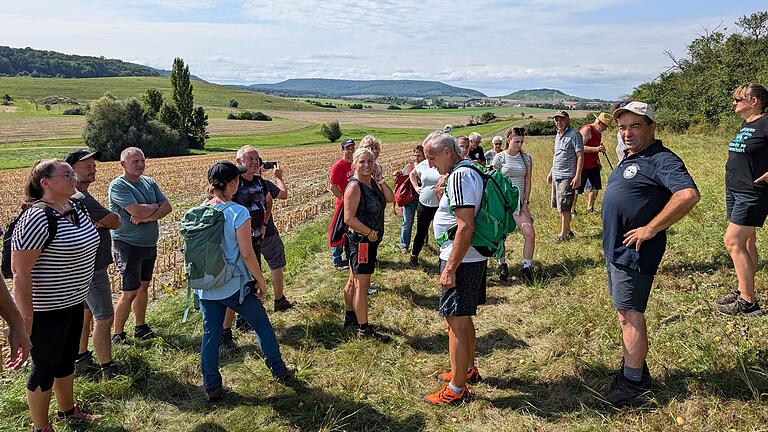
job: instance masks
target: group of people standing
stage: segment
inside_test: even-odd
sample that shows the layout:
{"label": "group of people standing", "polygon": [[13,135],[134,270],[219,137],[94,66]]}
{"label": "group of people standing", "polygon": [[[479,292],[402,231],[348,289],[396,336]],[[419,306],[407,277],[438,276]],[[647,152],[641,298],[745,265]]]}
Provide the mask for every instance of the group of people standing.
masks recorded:
{"label": "group of people standing", "polygon": [[[33,362],[27,384],[27,399],[36,431],[52,431],[47,412],[52,392],[56,395],[58,418],[88,421],[99,417],[82,411],[72,398],[75,372],[96,369],[105,380],[120,373],[111,356],[112,345],[130,343],[125,327],[132,309],[135,320],[133,339],[150,339],[156,336],[146,321],[148,290],[157,256],[158,222],[173,210],[156,181],[145,175],[145,158],[140,148],[126,148],[120,156],[123,174],[110,182],[108,208],[99,203],[87,190],[96,180],[96,152],[72,152],[65,160],[51,159],[36,163],[25,186],[25,203],[12,228],[13,297],[0,282],[0,313],[9,325],[10,367],[19,369],[30,354]],[[576,194],[587,180],[593,189],[586,211],[594,210],[597,191],[601,189],[599,154],[605,151],[600,134],[617,121],[619,144],[626,149],[608,178],[601,211],[608,289],[622,332],[623,360],[605,399],[618,406],[645,402],[652,382],[646,360],[649,343],[644,315],[654,279],[667,245],[666,229],[686,215],[700,199],[700,192],[681,159],[657,138],[654,109],[640,101],[625,101],[576,132],[566,111],[555,112],[556,133],[552,168],[546,179],[552,184],[552,206],[560,212],[561,226],[556,242],[573,239],[570,223]],[[466,158],[500,171],[520,192],[515,219],[524,239],[522,276],[531,280],[535,233],[529,207],[533,160],[524,150],[525,130],[515,126],[507,132],[505,149],[502,137],[493,137],[494,150],[483,153],[479,134],[455,138],[446,130],[435,131],[413,150],[413,161],[403,169],[418,196],[404,207],[399,246],[416,266],[431,223],[436,237],[455,227],[455,236],[439,246],[439,313],[448,327],[450,370],[438,376],[445,386],[425,399],[433,405],[462,403],[469,396],[469,384],[482,380],[475,359],[475,314],[486,298],[487,258],[472,247],[471,241],[484,192],[483,177],[464,162]],[[221,247],[226,260],[238,275],[216,289],[194,291],[201,305],[204,330],[201,357],[204,387],[211,402],[223,397],[222,379],[218,369],[219,346],[234,346],[231,328],[238,315],[257,335],[267,366],[278,381],[292,377],[296,368],[285,362],[262,302],[267,290],[260,257],[269,264],[277,312],[295,306],[283,295],[284,246],[273,220],[273,200],[288,198],[279,163],[274,169],[275,184],[261,177],[264,164],[256,148],[245,146],[238,151],[235,162],[219,161],[208,170],[209,195],[203,204],[223,213],[224,229]],[[330,186],[338,201],[336,215],[344,220],[345,240],[333,249],[333,266],[350,272],[344,288],[344,328],[356,328],[358,337],[389,340],[368,322],[368,296],[375,293],[371,281],[384,232],[385,208],[395,198],[379,163],[382,141],[368,134],[357,149],[354,140],[342,141],[343,156],[331,169]],[[768,93],[760,84],[749,84],[733,91],[734,109],[745,121],[730,145],[726,167],[726,212],[729,223],[723,240],[734,262],[739,287],[716,301],[722,313],[753,317],[762,315],[753,286],[758,261],[755,228],[762,226],[768,213]],[[114,307],[107,267],[114,260],[120,276],[120,296]],[[87,348],[91,333],[98,366]],[[502,260],[497,271],[508,277],[508,265]],[[410,245],[414,219],[417,231]]]}

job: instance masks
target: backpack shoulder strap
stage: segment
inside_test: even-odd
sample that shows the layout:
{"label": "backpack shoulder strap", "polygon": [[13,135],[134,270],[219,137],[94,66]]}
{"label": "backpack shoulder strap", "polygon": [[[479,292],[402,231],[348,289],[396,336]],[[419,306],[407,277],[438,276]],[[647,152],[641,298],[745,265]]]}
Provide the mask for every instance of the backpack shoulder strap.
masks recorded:
{"label": "backpack shoulder strap", "polygon": [[43,245],[42,250],[46,249],[52,243],[55,238],[57,234],[58,226],[58,217],[52,208],[48,206],[43,201],[38,201],[27,208],[35,208],[42,209],[46,217],[47,221],[47,227],[48,235]]}

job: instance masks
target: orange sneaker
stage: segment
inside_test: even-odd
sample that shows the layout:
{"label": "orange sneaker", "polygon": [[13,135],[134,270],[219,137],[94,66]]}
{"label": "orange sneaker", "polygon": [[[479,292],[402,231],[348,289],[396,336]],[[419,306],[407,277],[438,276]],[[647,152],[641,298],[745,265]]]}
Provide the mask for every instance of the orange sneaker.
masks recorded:
{"label": "orange sneaker", "polygon": [[466,401],[469,395],[468,386],[465,385],[461,392],[457,394],[447,384],[444,388],[436,392],[425,397],[426,402],[433,405],[447,405],[460,404]]}
{"label": "orange sneaker", "polygon": [[[482,379],[476,366],[473,366],[470,372],[467,373],[467,382],[472,384],[476,384],[483,380]],[[452,371],[449,370],[443,373],[442,373],[437,376],[438,380],[446,383],[451,381],[453,377]]]}

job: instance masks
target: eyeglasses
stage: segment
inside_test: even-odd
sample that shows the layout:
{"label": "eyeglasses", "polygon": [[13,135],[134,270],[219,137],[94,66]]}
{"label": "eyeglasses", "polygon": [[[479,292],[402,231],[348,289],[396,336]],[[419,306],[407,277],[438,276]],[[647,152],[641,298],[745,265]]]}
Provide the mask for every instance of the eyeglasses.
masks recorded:
{"label": "eyeglasses", "polygon": [[67,180],[72,181],[77,179],[77,177],[76,173],[72,172],[68,172],[68,173],[56,175],[52,175],[48,178],[63,177],[67,179]]}

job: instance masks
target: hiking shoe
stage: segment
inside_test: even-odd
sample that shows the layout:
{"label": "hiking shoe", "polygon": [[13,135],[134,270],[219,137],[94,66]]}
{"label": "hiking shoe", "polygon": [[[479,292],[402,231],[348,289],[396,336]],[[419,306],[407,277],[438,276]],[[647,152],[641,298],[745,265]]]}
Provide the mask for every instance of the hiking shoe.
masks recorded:
{"label": "hiking shoe", "polygon": [[[473,366],[470,372],[467,372],[467,382],[472,384],[476,384],[483,380],[481,376],[480,377],[479,371],[476,366]],[[442,381],[447,383],[451,381],[453,377],[452,371],[448,370],[448,371],[442,373],[438,375],[438,380]]]}
{"label": "hiking shoe", "polygon": [[66,420],[70,422],[94,421],[104,416],[98,415],[85,412],[82,411],[76,403],[73,408],[69,412],[57,411],[57,418],[60,420]]}
{"label": "hiking shoe", "polygon": [[525,281],[529,283],[534,281],[534,275],[532,267],[524,267],[522,270],[521,274],[521,278]]}
{"label": "hiking shoe", "polygon": [[275,379],[281,382],[283,382],[287,381],[291,379],[295,376],[297,369],[295,365],[290,364],[286,364],[285,367],[285,371],[282,375],[276,376],[275,375]]}
{"label": "hiking shoe", "polygon": [[452,390],[447,383],[446,386],[442,389],[425,397],[426,402],[433,405],[449,405],[460,404],[468,400],[469,394],[468,387],[465,385],[461,392],[458,394]]}
{"label": "hiking shoe", "polygon": [[91,351],[86,351],[83,355],[75,360],[75,377],[80,377],[91,374],[99,370],[98,365],[94,361],[93,356]]}
{"label": "hiking shoe", "polygon": [[399,244],[399,248],[401,253],[406,253],[410,252],[409,246],[407,246],[403,244]]}
{"label": "hiking shoe", "polygon": [[112,362],[108,365],[101,367],[101,380],[104,381],[112,380],[113,379],[120,375],[120,368],[116,363]]}
{"label": "hiking shoe", "polygon": [[567,234],[563,235],[558,235],[554,238],[554,242],[557,243],[561,243],[567,241],[569,241],[575,238],[575,233],[574,235],[573,231],[569,231]]}
{"label": "hiking shoe", "polygon": [[716,304],[720,305],[724,305],[728,304],[733,303],[739,299],[740,295],[739,289],[735,289],[730,292],[724,296],[716,300],[715,301]]}
{"label": "hiking shoe", "polygon": [[731,315],[738,315],[752,317],[757,317],[763,314],[758,302],[750,303],[746,302],[743,298],[739,297],[734,303],[718,305],[719,311],[724,314]]}
{"label": "hiking shoe", "polygon": [[629,380],[621,373],[617,373],[605,396],[605,400],[616,407],[633,406],[638,406],[646,404],[650,401],[649,393],[650,381],[650,377],[644,377],[640,382],[636,382]]}
{"label": "hiking shoe", "polygon": [[239,330],[243,332],[247,332],[251,331],[252,328],[250,324],[247,320],[242,317],[243,316],[238,315],[234,323],[234,327]]}
{"label": "hiking shoe", "polygon": [[32,432],[55,432],[54,428],[53,428],[52,424],[49,423],[41,429],[38,430],[34,428],[34,425],[32,428]]}
{"label": "hiking shoe", "polygon": [[339,262],[333,264],[333,265],[335,269],[340,271],[345,270],[347,270],[349,267],[348,261],[341,261]]}
{"label": "hiking shoe", "polygon": [[412,267],[418,267],[419,263],[418,258],[417,256],[411,255],[409,262],[409,266]]}
{"label": "hiking shoe", "polygon": [[130,344],[127,338],[127,336],[126,332],[122,332],[120,333],[114,334],[111,339],[113,347],[114,346],[129,346]]}
{"label": "hiking shoe", "polygon": [[349,329],[354,327],[358,325],[356,316],[353,312],[352,314],[345,314],[345,317],[343,327],[345,329]]}
{"label": "hiking shoe", "polygon": [[150,328],[148,324],[144,324],[140,326],[135,326],[134,338],[142,340],[148,340],[156,338],[157,336]]}
{"label": "hiking shoe", "polygon": [[500,281],[507,281],[509,276],[509,270],[508,266],[505,262],[504,264],[500,264],[497,269],[498,276]]}
{"label": "hiking shoe", "polygon": [[213,389],[206,389],[207,399],[208,403],[213,403],[218,401],[222,399],[223,395],[223,387],[220,386]]}
{"label": "hiking shoe", "polygon": [[384,343],[387,343],[391,341],[391,337],[380,333],[376,332],[373,325],[368,324],[365,328],[359,327],[357,334],[358,338],[364,338],[375,339],[380,341]]}
{"label": "hiking shoe", "polygon": [[220,347],[225,349],[229,351],[234,351],[238,349],[233,337],[232,328],[223,330],[221,336],[219,344]]}
{"label": "hiking shoe", "polygon": [[287,300],[285,296],[284,295],[281,299],[277,300],[274,301],[274,310],[275,312],[279,312],[286,311],[294,307],[295,304]]}

